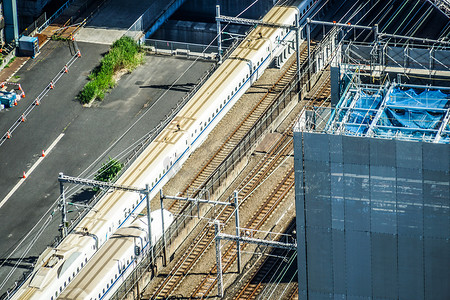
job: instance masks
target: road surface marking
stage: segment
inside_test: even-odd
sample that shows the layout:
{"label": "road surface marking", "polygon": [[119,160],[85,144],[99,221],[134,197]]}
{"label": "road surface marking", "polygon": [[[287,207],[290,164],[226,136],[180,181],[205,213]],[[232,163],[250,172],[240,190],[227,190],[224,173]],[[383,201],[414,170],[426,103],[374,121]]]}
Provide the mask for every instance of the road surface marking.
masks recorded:
{"label": "road surface marking", "polygon": [[[46,156],[44,157],[41,156],[34,164],[26,173],[26,177],[28,177],[35,169],[44,159],[51,151],[61,139],[64,135],[64,133],[61,133],[53,142],[49,147],[48,149],[44,151],[44,152]],[[0,208],[4,205],[15,192],[23,183],[26,179],[27,178],[21,178],[17,184],[14,187],[8,194],[0,203]]]}

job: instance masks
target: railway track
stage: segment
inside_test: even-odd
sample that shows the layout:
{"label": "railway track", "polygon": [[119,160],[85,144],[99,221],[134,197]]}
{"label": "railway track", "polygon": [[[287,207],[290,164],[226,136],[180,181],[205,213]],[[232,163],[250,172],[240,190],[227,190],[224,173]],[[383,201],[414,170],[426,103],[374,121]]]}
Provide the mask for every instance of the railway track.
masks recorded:
{"label": "railway track", "polygon": [[[285,257],[292,256],[293,251],[289,251],[284,249],[274,249],[273,255],[267,256],[266,259],[259,259],[256,265],[252,266],[252,272],[249,277],[249,279],[245,284],[233,298],[234,299],[244,300],[251,299],[256,299],[260,293],[264,288],[263,282],[270,282],[272,276],[279,272],[280,267],[283,263],[282,258]],[[288,232],[292,233],[295,228],[295,223],[293,223],[287,231]]]}
{"label": "railway track", "polygon": [[297,300],[299,295],[298,292],[298,284],[291,292],[288,299],[291,300],[297,299],[295,300]]}
{"label": "railway track", "polygon": [[[211,174],[229,154],[268,106],[272,103],[276,96],[277,92],[282,90],[295,75],[296,71],[295,59],[283,74],[264,96],[227,139],[196,175],[189,186],[199,187]],[[214,229],[208,225],[192,242],[190,246],[162,282],[152,294],[152,299],[169,297],[179,285],[185,276],[210,246],[213,242],[214,236]],[[259,185],[279,164],[284,157],[293,151],[292,136],[292,129],[291,125],[279,141],[248,175],[239,188],[241,199],[246,199]],[[262,206],[259,212],[255,213],[253,221],[248,223],[246,228],[259,229],[276,206],[269,201]],[[285,177],[272,198],[280,201],[293,186],[294,182],[294,173],[292,168],[289,176]],[[197,288],[192,297],[196,297],[209,293],[214,284],[215,276],[207,276]],[[236,248],[235,243],[224,256],[224,272],[228,269],[236,257]],[[233,213],[233,208],[227,205],[217,218],[223,225],[230,219]],[[176,214],[183,210],[175,200],[168,208]],[[319,90],[319,95],[329,94],[329,80]],[[214,267],[208,274],[215,275]],[[306,50],[301,57],[306,59]],[[283,197],[278,197],[277,193],[281,193]],[[187,193],[188,187],[182,192]]]}
{"label": "railway track", "polygon": [[[296,60],[294,59],[283,74],[278,79],[274,85],[268,89],[266,93],[248,114],[244,118],[232,133],[227,138],[215,153],[211,156],[187,187],[183,190],[183,194],[186,196],[189,190],[196,191],[231,152],[242,139],[268,107],[272,104],[278,95],[292,80],[295,77],[297,68],[296,65]],[[175,214],[180,213],[185,207],[185,205],[180,206],[177,200],[169,205],[169,210]],[[307,55],[307,49],[304,45],[300,57],[301,63],[305,62]]]}
{"label": "railway track", "polygon": [[[205,252],[213,243],[215,234],[212,226],[208,225],[196,236],[190,246],[169,273],[169,274],[152,294],[152,299],[163,298],[169,297],[181,282],[184,277]],[[259,162],[256,167],[252,169],[244,180],[239,185],[241,204],[245,201],[253,190],[284,160],[285,156],[293,152],[292,137],[287,131],[268,153]],[[230,206],[226,206],[219,214],[217,218],[222,224],[226,224],[233,216],[234,208]],[[263,222],[268,216],[269,210],[260,209],[259,213],[253,217],[253,222]],[[266,214],[265,218],[262,214]]]}
{"label": "railway track", "polygon": [[[265,200],[258,210],[246,224],[244,227],[249,229],[258,230],[286,196],[293,187],[295,180],[293,165],[269,196]],[[190,298],[201,298],[207,296],[212,290],[217,282],[217,266],[214,265],[193,292]],[[226,272],[232,265],[235,261],[237,257],[236,244],[234,243],[227,247],[222,256],[222,261],[223,265],[222,272]],[[244,250],[248,244],[241,244],[241,250]]]}

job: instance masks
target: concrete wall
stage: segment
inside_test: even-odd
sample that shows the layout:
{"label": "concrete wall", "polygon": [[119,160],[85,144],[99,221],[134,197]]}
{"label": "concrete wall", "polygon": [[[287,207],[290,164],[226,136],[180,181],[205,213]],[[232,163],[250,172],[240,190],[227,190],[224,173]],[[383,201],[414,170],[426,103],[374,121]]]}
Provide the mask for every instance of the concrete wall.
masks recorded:
{"label": "concrete wall", "polygon": [[[255,0],[188,0],[185,4],[181,6],[179,10],[175,15],[176,19],[195,20],[206,22],[213,22],[216,14],[216,5],[221,5],[221,14],[229,16],[235,16],[249,6]],[[265,15],[276,2],[273,0],[260,0],[251,7],[242,17],[251,18],[259,18]]]}
{"label": "concrete wall", "polygon": [[296,201],[298,252],[299,299],[450,299],[450,274],[448,270],[450,263],[450,182],[449,145],[308,133],[295,132],[294,137],[296,184]]}

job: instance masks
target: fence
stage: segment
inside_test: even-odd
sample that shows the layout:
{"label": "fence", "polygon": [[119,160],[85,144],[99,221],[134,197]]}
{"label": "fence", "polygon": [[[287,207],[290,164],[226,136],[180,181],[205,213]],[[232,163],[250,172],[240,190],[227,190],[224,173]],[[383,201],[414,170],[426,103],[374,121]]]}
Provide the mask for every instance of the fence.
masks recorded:
{"label": "fence", "polygon": [[175,55],[180,55],[193,56],[207,58],[212,58],[216,56],[218,52],[218,47],[211,45],[203,45],[199,44],[178,42],[161,40],[151,39],[146,39],[144,43],[145,47],[149,47],[151,51],[155,52],[156,54],[161,53]]}
{"label": "fence", "polygon": [[[226,181],[234,167],[241,162],[244,157],[248,155],[253,146],[263,135],[272,123],[280,114],[287,105],[297,97],[298,91],[299,78],[296,75],[277,97],[273,103],[266,110],[240,142],[216,169],[196,191],[212,194],[219,188],[222,182]],[[137,282],[144,276],[151,263],[151,259],[147,256],[143,257],[134,270],[122,284],[116,292],[110,299],[117,300],[124,299],[125,296],[132,291]],[[183,214],[176,218],[166,232],[166,243],[168,247],[173,243],[179,232],[184,229],[188,220],[197,215],[197,205],[188,201],[183,208]],[[330,43],[330,39],[335,36],[333,32],[330,36],[319,43],[317,48],[312,53],[317,54],[323,52],[322,49]],[[336,54],[337,45],[325,57],[326,63],[321,66],[321,72],[323,72],[326,65],[330,64]],[[237,39],[224,55],[225,60],[238,45],[239,41]],[[155,253],[161,254],[163,247],[161,239],[154,245]],[[306,73],[308,70],[307,62],[304,62],[300,69]],[[302,84],[302,89],[304,89],[308,81]],[[198,195],[194,193],[191,197],[197,197]],[[304,73],[301,78],[305,77]]]}
{"label": "fence", "polygon": [[29,36],[34,35],[39,27],[43,26],[47,21],[47,16],[45,11],[41,16],[40,16],[22,32],[20,36],[24,36],[22,35]]}
{"label": "fence", "polygon": [[56,20],[56,18],[60,16],[62,13],[74,0],[68,0],[48,19],[40,26],[37,28],[37,32],[40,33]]}
{"label": "fence", "polygon": [[[257,140],[259,140],[273,121],[293,99],[296,99],[296,91],[298,80],[296,76],[281,93],[277,97],[271,106],[267,109],[241,141],[199,189],[207,193],[212,194],[228,176],[235,166],[246,156]],[[149,269],[152,262],[149,255],[145,255],[141,260],[136,267],[111,298],[115,300],[123,299],[127,294],[131,292],[136,283],[142,278]],[[177,237],[179,232],[185,227],[188,220],[197,215],[197,205],[189,202],[183,210],[183,214],[176,218],[166,232],[166,243],[168,247],[173,243],[174,238]],[[161,239],[154,246],[155,251],[158,255],[162,253],[163,247]]]}

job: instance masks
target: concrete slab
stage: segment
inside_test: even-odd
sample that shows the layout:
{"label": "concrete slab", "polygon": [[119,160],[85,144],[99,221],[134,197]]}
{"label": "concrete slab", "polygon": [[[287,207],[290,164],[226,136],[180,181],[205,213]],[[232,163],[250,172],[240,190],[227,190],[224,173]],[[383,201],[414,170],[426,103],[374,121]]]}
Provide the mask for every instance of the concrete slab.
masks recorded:
{"label": "concrete slab", "polygon": [[122,36],[151,5],[153,14],[158,14],[161,3],[166,1],[138,0],[130,0],[125,3],[120,0],[111,0],[106,3],[95,17],[83,28],[79,32],[76,37],[78,41],[95,43],[110,44]]}
{"label": "concrete slab", "polygon": [[112,29],[98,28],[86,27],[80,29],[76,36],[76,40],[80,42],[87,42],[91,43],[111,45],[115,41],[123,36],[126,32],[126,30]]}
{"label": "concrete slab", "polygon": [[[56,206],[59,193],[57,178],[58,172],[78,176],[91,176],[109,156],[114,157],[156,126],[160,121],[205,72],[212,64],[208,62],[195,62],[164,56],[147,56],[145,64],[137,68],[133,73],[124,75],[103,102],[96,102],[91,108],[85,108],[76,100],[76,96],[87,80],[87,76],[98,63],[101,57],[109,48],[105,45],[83,43],[78,42],[83,57],[75,63],[42,102],[40,106],[30,114],[29,119],[14,132],[14,136],[0,147],[0,202],[20,179],[22,172],[32,166],[39,159],[42,150],[47,148],[63,133],[65,134],[52,150],[0,210],[0,296],[18,280],[23,271],[31,268],[39,253],[49,244],[58,233],[60,214]],[[37,59],[28,61],[18,73],[19,81],[27,92],[27,100],[22,100],[16,108],[0,113],[0,132],[10,126],[12,120],[16,120],[26,106],[23,101],[31,102],[56,73],[65,63],[71,55],[66,42],[49,41]],[[68,194],[77,195],[76,201],[84,202],[92,195],[89,191],[68,186]],[[176,84],[176,89],[169,92],[159,99],[166,90],[192,63],[193,65]],[[36,237],[36,243],[30,243]]]}

